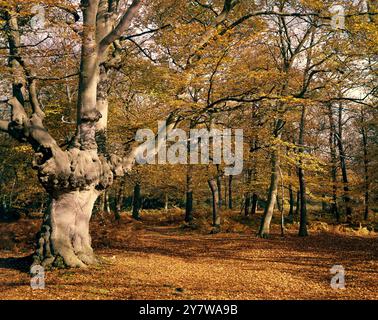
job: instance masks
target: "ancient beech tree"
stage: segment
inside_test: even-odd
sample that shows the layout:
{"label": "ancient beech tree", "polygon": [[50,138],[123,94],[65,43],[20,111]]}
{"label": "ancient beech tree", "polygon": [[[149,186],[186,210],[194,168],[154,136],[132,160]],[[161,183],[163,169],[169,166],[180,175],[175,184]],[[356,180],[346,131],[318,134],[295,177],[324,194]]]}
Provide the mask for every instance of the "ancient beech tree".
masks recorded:
{"label": "ancient beech tree", "polygon": [[[8,32],[8,42],[10,53],[9,65],[13,70],[14,77],[13,86],[13,95],[7,102],[11,107],[11,121],[1,120],[0,129],[20,141],[30,143],[35,152],[34,167],[38,172],[39,179],[49,195],[51,200],[39,234],[37,249],[34,256],[34,264],[61,266],[80,267],[96,263],[96,259],[92,250],[89,229],[89,223],[93,206],[98,196],[112,183],[115,176],[122,175],[131,168],[139,148],[134,147],[128,157],[121,159],[114,155],[103,154],[98,146],[98,140],[106,134],[107,104],[99,99],[100,69],[107,58],[109,49],[125,32],[142,6],[142,1],[135,0],[123,11],[117,7],[118,1],[90,0],[81,0],[81,7],[83,18],[83,29],[81,35],[81,55],[77,109],[77,126],[75,136],[65,150],[60,147],[44,126],[43,122],[45,116],[40,104],[36,90],[36,79],[19,52],[21,35],[16,14],[9,10],[5,9]],[[31,115],[27,114],[26,102],[31,104]]]}
{"label": "ancient beech tree", "polygon": [[[109,154],[106,149],[106,139],[108,112],[108,102],[106,93],[108,68],[119,61],[117,54],[121,40],[127,39],[127,32],[136,17],[143,17],[143,7],[149,3],[139,0],[127,1],[122,6],[120,1],[112,0],[81,0],[80,7],[82,14],[82,30],[77,31],[81,39],[81,50],[77,105],[76,131],[68,146],[60,147],[44,126],[44,114],[37,91],[38,78],[21,54],[21,28],[19,24],[19,16],[15,8],[9,7],[0,8],[1,15],[5,17],[9,52],[9,66],[14,76],[12,87],[12,95],[6,102],[11,108],[10,120],[0,120],[0,129],[21,142],[31,144],[35,154],[33,168],[37,170],[39,179],[51,200],[38,236],[37,248],[33,258],[33,264],[39,264],[45,267],[54,266],[82,267],[97,263],[91,244],[89,229],[89,223],[95,201],[112,183],[117,176],[122,176],[133,167],[137,154],[143,150],[134,142],[127,155],[121,158],[114,154]],[[214,28],[227,18],[228,14],[238,1],[225,0],[223,10],[214,21]],[[173,111],[167,119],[167,131],[172,130],[178,119]],[[214,35],[212,29],[204,35],[199,47],[204,46]],[[70,12],[77,22],[81,16],[75,12]],[[194,49],[193,59],[201,57]],[[156,151],[160,148],[160,141],[157,137]]]}

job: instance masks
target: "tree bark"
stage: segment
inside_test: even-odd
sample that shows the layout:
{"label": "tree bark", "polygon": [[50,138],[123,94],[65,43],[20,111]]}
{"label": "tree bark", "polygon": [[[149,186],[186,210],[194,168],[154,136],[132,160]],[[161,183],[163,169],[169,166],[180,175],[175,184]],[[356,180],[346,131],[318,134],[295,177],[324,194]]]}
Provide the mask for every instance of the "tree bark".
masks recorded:
{"label": "tree bark", "polygon": [[228,178],[228,207],[229,209],[233,209],[233,192],[232,185],[233,177],[231,174]]}
{"label": "tree bark", "polygon": [[218,228],[219,228],[221,223],[221,219],[219,213],[219,205],[218,200],[219,202],[219,197],[218,193],[219,191],[217,185],[216,179],[212,178],[213,179],[209,179],[208,182],[212,195],[212,213],[213,227]]}
{"label": "tree bark", "polygon": [[257,210],[258,195],[255,193],[253,193],[252,198],[252,202],[251,215],[255,215]]}
{"label": "tree bark", "polygon": [[300,198],[300,222],[299,231],[298,235],[303,237],[308,236],[307,225],[307,204],[306,187],[305,176],[303,166],[303,162],[301,156],[304,152],[304,139],[305,127],[306,107],[303,105],[302,109],[299,138],[299,151],[300,157],[298,169],[299,186]]}
{"label": "tree bark", "polygon": [[340,162],[344,187],[343,186],[344,196],[343,196],[345,207],[345,211],[347,222],[351,222],[352,218],[352,214],[351,199],[349,193],[349,185],[347,169],[346,162],[346,156],[344,147],[343,142],[343,125],[342,121],[343,109],[342,104],[339,105],[338,122],[338,132],[337,136]]}
{"label": "tree bark", "polygon": [[[271,222],[274,212],[274,208],[276,203],[278,190],[279,170],[280,160],[278,147],[274,147],[271,152],[271,173],[269,190],[268,195],[268,199],[265,208],[263,217],[260,226],[258,234],[259,237],[266,238],[269,236],[270,230],[270,226]],[[281,139],[281,132],[285,124],[284,120],[280,119],[275,119],[274,124],[273,136],[278,139]],[[287,83],[282,90],[284,93]]]}
{"label": "tree bark", "polygon": [[251,204],[251,196],[250,191],[252,175],[252,171],[251,169],[247,169],[246,176],[246,182],[245,186],[246,190],[244,194],[245,203],[244,206],[244,215],[247,216],[249,215],[249,212]]}
{"label": "tree bark", "polygon": [[137,182],[134,187],[133,200],[132,217],[136,220],[140,220],[140,211],[142,203],[141,194],[141,186],[139,182]]}
{"label": "tree bark", "polygon": [[369,166],[368,147],[368,143],[367,132],[365,126],[365,121],[364,112],[365,111],[361,110],[361,134],[363,150],[364,173],[364,220],[367,221],[369,217],[369,191],[370,187],[369,178]]}
{"label": "tree bark", "polygon": [[190,164],[187,165],[186,180],[186,197],[185,218],[185,222],[189,223],[193,221],[193,166]]}
{"label": "tree bark", "polygon": [[294,219],[294,197],[293,188],[291,184],[289,186],[289,208],[288,219],[289,223],[293,223]]}
{"label": "tree bark", "polygon": [[328,112],[330,128],[329,142],[331,158],[331,167],[332,189],[332,194],[331,213],[335,218],[338,223],[340,220],[340,215],[337,203],[337,167],[336,144],[336,130],[335,126],[333,113],[331,103],[328,106]]}
{"label": "tree bark", "polygon": [[33,258],[33,264],[37,264],[46,267],[50,266],[59,267],[67,266],[72,267],[82,267],[96,263],[96,259],[91,246],[91,238],[89,232],[89,222],[91,217],[93,206],[98,196],[98,192],[93,186],[87,189],[79,191],[73,191],[54,196],[52,199],[42,225],[41,230],[38,235],[38,242],[37,249]]}
{"label": "tree bark", "polygon": [[271,177],[270,186],[268,194],[268,200],[266,205],[264,215],[260,227],[258,234],[259,237],[266,238],[269,236],[270,230],[270,226],[274,211],[274,207],[276,202],[278,188],[279,170],[279,161],[278,150],[273,150],[271,154]]}
{"label": "tree bark", "polygon": [[124,197],[125,181],[126,183],[125,178],[123,178],[119,186],[116,202],[115,218],[116,220],[120,220],[121,216],[120,214],[121,214],[123,207]]}

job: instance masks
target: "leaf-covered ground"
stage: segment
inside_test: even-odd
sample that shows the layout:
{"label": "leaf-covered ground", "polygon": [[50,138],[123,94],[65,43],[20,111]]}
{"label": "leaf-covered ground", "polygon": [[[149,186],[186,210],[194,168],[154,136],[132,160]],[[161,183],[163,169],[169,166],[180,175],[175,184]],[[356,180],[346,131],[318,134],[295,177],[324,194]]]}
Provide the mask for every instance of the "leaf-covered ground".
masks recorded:
{"label": "leaf-covered ground", "polygon": [[[22,219],[16,223],[0,223],[0,299],[6,299],[378,299],[378,239],[371,235],[359,236],[330,231],[313,231],[308,238],[298,238],[292,230],[283,239],[279,235],[279,228],[274,226],[272,239],[256,239],[254,227],[236,228],[212,235],[206,231],[183,228],[177,217],[166,218],[151,214],[142,222],[133,222],[125,216],[120,223],[97,220],[92,223],[93,242],[97,254],[104,259],[103,266],[81,270],[55,270],[46,272],[46,288],[42,290],[31,290],[27,256],[32,252],[35,233],[41,221]],[[330,287],[331,276],[330,268],[334,265],[342,265],[345,269],[346,290],[335,290]]]}

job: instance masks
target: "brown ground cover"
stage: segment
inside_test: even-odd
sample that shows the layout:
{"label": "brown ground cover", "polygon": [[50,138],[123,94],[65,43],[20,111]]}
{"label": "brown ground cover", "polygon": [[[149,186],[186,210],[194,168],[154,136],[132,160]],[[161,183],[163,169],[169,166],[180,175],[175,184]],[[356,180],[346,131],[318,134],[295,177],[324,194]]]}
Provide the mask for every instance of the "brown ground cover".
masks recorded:
{"label": "brown ground cover", "polygon": [[[120,223],[98,219],[92,223],[93,242],[96,252],[103,260],[102,266],[79,270],[58,270],[46,271],[46,288],[42,290],[31,290],[28,271],[29,255],[32,251],[35,235],[41,220],[22,219],[13,223],[0,223],[0,299],[7,299],[378,299],[378,241],[375,235],[358,236],[334,231],[312,231],[308,238],[298,238],[293,230],[289,230],[284,238],[279,237],[279,226],[273,226],[273,236],[268,240],[255,238],[255,225],[248,226],[235,220],[232,229],[229,222],[223,233],[209,234],[208,230],[183,228],[178,215],[165,216],[154,213],[146,215],[143,222],[135,222],[124,216]],[[335,264],[343,265],[346,271],[346,290],[335,290],[330,287],[331,274],[329,269]]]}

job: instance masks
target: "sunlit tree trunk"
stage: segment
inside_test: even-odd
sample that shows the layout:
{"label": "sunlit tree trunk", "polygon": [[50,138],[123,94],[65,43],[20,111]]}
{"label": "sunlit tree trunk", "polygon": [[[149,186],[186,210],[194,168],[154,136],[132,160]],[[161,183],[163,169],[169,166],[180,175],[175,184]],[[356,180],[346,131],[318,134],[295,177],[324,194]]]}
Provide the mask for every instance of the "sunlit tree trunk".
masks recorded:
{"label": "sunlit tree trunk", "polygon": [[268,194],[268,198],[263,218],[260,227],[258,235],[264,238],[268,237],[270,232],[270,226],[274,211],[274,207],[276,203],[278,187],[279,175],[279,161],[278,150],[273,150],[271,154],[271,175],[270,186]]}
{"label": "sunlit tree trunk", "polygon": [[[270,158],[271,165],[271,169],[270,184],[268,194],[268,198],[265,209],[263,218],[262,219],[258,234],[259,237],[266,238],[269,236],[270,230],[270,226],[272,218],[274,213],[274,209],[277,199],[278,190],[279,174],[279,167],[280,161],[278,148],[275,146],[271,152],[271,160]],[[284,125],[283,119],[277,119],[274,124],[274,137],[280,139],[281,137],[281,131]]]}

